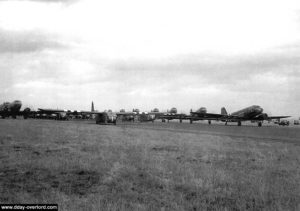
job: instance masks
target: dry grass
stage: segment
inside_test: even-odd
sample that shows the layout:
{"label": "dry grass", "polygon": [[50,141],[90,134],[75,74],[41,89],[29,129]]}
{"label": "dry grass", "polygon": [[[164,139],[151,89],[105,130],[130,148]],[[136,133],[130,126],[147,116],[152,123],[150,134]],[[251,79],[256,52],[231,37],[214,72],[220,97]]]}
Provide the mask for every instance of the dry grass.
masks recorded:
{"label": "dry grass", "polygon": [[248,210],[300,210],[300,162],[299,145],[291,143],[265,141],[248,138],[186,132],[182,133],[166,130],[152,130],[127,126],[101,126],[84,122],[62,122],[39,120],[0,120],[0,203],[59,203],[59,210]]}

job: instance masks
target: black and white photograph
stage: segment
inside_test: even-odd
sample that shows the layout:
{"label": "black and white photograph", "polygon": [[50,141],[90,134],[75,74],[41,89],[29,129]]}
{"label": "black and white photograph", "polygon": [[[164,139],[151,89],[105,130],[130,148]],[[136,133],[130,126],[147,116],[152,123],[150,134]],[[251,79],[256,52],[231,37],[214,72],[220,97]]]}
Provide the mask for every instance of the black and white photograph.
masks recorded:
{"label": "black and white photograph", "polygon": [[106,0],[0,0],[0,210],[119,211],[186,211],[300,210],[300,1],[288,0]]}

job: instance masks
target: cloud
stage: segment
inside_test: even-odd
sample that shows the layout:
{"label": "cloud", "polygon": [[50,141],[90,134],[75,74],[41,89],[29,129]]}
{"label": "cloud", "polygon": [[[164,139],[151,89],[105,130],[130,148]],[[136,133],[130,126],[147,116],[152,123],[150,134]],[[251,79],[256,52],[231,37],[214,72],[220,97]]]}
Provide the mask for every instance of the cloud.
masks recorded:
{"label": "cloud", "polygon": [[0,54],[3,53],[20,53],[33,52],[42,51],[46,49],[58,49],[65,48],[68,46],[67,45],[61,42],[57,41],[56,36],[47,34],[37,31],[15,31],[1,30],[0,28]]}
{"label": "cloud", "polygon": [[117,110],[121,108],[130,109],[137,107],[147,110],[157,107],[166,110],[175,105],[181,112],[188,112],[190,108],[196,109],[201,106],[206,106],[210,112],[219,112],[220,106],[226,106],[230,112],[254,104],[262,105],[266,110],[279,115],[286,114],[286,108],[290,109],[288,114],[296,114],[296,108],[300,106],[298,93],[300,78],[299,71],[300,63],[297,55],[300,55],[300,49],[295,49],[291,52],[284,47],[259,54],[251,55],[247,54],[243,55],[228,56],[209,53],[196,55],[179,55],[163,59],[105,59],[96,55],[92,56],[86,55],[82,49],[68,49],[53,53],[49,51],[34,52],[29,54],[18,54],[13,57],[8,55],[0,57],[2,74],[6,77],[1,78],[1,91],[3,99],[8,99],[12,96],[22,99],[36,106],[49,107],[57,107],[73,109],[87,109],[90,105],[90,101],[94,100],[99,110],[110,108]]}
{"label": "cloud", "polygon": [[[131,102],[140,104],[144,101],[148,105],[154,105],[154,103],[146,99],[151,99],[166,108],[176,105],[187,111],[191,105],[198,106],[204,105],[218,113],[219,109],[215,106],[228,105],[230,110],[235,110],[253,104],[260,104],[268,111],[279,114],[289,108],[292,112],[296,113],[295,106],[300,104],[298,91],[300,82],[300,75],[299,71],[300,65],[300,48],[296,48],[292,51],[284,47],[273,49],[258,54],[230,55],[231,56],[213,54],[209,53],[205,54],[181,55],[164,59],[141,60],[133,59],[112,61],[107,66],[113,76],[109,81],[119,81],[118,86],[120,90],[119,96],[126,96],[130,99],[133,94],[136,98]],[[281,107],[276,109],[272,107]]]}
{"label": "cloud", "polygon": [[[36,106],[75,109],[90,107],[90,101],[94,100],[99,110],[110,108],[114,109],[138,107],[145,110],[154,108],[167,109],[173,106],[187,113],[190,108],[206,106],[208,110],[218,112],[221,106],[228,106],[229,112],[252,104],[259,104],[267,108],[270,104],[270,110],[279,114],[286,108],[294,114],[300,105],[299,99],[300,65],[300,42],[296,41],[299,36],[299,28],[296,29],[293,12],[297,5],[287,3],[277,4],[272,1],[263,3],[256,1],[246,4],[235,1],[218,2],[218,7],[213,3],[192,1],[188,4],[183,1],[156,1],[146,4],[141,1],[82,1],[71,6],[63,6],[77,1],[23,1],[1,2],[0,15],[0,101],[19,99],[29,102]],[[41,2],[53,2],[49,4]]]}
{"label": "cloud", "polygon": [[190,76],[194,79],[204,81],[207,83],[226,84],[230,84],[237,81],[244,81],[256,76],[270,73],[281,76],[299,76],[299,72],[295,71],[300,65],[300,47],[296,51],[292,52],[286,51],[272,52],[262,52],[258,54],[231,55],[231,56],[211,54],[209,53],[186,55],[179,55],[177,56],[159,60],[120,60],[111,64],[109,68],[115,71],[120,75],[133,74],[138,77],[166,78],[172,78]]}
{"label": "cloud", "polygon": [[[48,3],[65,3],[69,4],[78,2],[80,0],[14,0],[17,1],[31,1],[35,2]],[[3,1],[3,2],[6,1],[12,1],[10,0],[0,0],[0,2]]]}

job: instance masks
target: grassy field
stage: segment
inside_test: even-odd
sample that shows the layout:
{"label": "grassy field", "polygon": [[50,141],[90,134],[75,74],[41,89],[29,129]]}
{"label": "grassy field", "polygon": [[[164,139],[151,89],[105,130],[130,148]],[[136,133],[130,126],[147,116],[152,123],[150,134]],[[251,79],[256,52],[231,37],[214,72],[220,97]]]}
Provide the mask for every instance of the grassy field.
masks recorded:
{"label": "grassy field", "polygon": [[300,210],[300,145],[292,142],[274,141],[261,139],[257,140],[253,137],[229,136],[217,134],[176,131],[148,129],[142,127],[97,125],[92,122],[63,122],[43,120],[8,120],[0,120],[0,203],[58,203],[60,210],[248,210]]}

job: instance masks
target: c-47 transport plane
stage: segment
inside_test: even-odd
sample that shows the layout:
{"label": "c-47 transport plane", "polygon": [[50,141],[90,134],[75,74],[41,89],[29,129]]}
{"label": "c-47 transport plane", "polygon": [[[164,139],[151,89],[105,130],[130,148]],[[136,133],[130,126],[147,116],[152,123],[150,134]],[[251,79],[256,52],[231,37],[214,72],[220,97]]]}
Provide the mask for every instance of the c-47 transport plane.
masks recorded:
{"label": "c-47 transport plane", "polygon": [[22,102],[20,100],[16,100],[11,103],[7,102],[4,102],[4,103],[0,105],[0,115],[3,119],[10,116],[15,119],[16,117],[21,115],[26,119],[30,113],[30,108],[26,108],[22,111],[20,111],[20,110],[22,106]]}
{"label": "c-47 transport plane", "polygon": [[[177,109],[174,107],[172,108],[165,113],[164,112],[161,116],[161,114],[156,114],[156,118],[162,120],[162,122],[165,122],[167,119],[168,123],[170,120],[180,119],[179,120],[181,124],[182,120],[186,119],[186,116],[188,115],[184,114],[180,113],[180,114],[177,113]],[[152,112],[152,114],[154,113],[155,115],[155,112]]]}
{"label": "c-47 transport plane", "polygon": [[197,110],[198,111],[193,112],[191,108],[190,115],[185,118],[188,119],[189,119],[191,124],[194,121],[204,120],[208,120],[208,123],[211,124],[211,120],[218,120],[216,119],[220,118],[224,116],[222,114],[208,113],[207,114],[207,109],[204,107],[202,107]]}
{"label": "c-47 transport plane", "polygon": [[291,116],[269,116],[265,113],[263,113],[263,108],[257,105],[253,105],[253,106],[248,107],[238,111],[234,112],[231,114],[227,114],[227,112],[225,108],[223,107],[221,110],[221,118],[218,119],[226,123],[224,124],[227,125],[227,122],[237,122],[239,127],[240,125],[241,127],[241,122],[244,121],[248,121],[257,122],[259,127],[261,127],[264,120],[269,121],[273,119],[276,119],[287,118]]}

